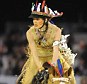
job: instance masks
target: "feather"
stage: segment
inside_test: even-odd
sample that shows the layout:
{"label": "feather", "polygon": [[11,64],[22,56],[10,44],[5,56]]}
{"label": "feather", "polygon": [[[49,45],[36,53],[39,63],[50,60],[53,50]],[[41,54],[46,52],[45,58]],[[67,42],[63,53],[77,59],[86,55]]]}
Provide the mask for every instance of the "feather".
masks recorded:
{"label": "feather", "polygon": [[34,3],[32,3],[32,7],[31,11],[34,11],[34,5],[35,7]]}
{"label": "feather", "polygon": [[57,61],[58,68],[61,76],[63,76],[63,68],[61,62],[61,60],[59,58]]}
{"label": "feather", "polygon": [[37,12],[40,12],[40,7],[41,3],[39,3],[37,7]]}
{"label": "feather", "polygon": [[38,5],[38,0],[36,2],[36,8]]}
{"label": "feather", "polygon": [[42,5],[42,11],[45,5],[45,0],[43,0]]}
{"label": "feather", "polygon": [[35,9],[33,10],[37,11],[38,1],[39,0],[37,0],[35,5]]}

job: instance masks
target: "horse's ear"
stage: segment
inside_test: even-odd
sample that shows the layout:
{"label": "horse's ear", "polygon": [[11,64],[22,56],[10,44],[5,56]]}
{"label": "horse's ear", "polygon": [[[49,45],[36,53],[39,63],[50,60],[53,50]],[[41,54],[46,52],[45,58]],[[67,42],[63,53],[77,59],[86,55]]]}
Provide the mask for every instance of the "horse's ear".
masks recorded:
{"label": "horse's ear", "polygon": [[47,62],[46,61],[43,65],[44,68],[47,69],[51,67],[51,65]]}

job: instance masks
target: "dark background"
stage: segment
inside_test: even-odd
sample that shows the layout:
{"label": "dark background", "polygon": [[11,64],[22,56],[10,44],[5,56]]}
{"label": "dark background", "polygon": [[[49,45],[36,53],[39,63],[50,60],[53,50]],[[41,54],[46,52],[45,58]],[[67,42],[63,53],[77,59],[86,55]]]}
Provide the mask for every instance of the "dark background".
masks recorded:
{"label": "dark background", "polygon": [[[37,1],[35,0],[0,0],[0,29],[1,29],[0,31],[2,32],[4,28],[4,23],[7,21],[29,21],[28,16],[30,15],[31,11],[31,3]],[[82,20],[86,22],[87,20],[87,16],[86,18],[87,12],[87,8],[86,10],[87,6],[85,5],[87,5],[85,0],[47,0],[46,2],[48,6],[49,7],[53,9],[53,10],[57,10],[56,9],[60,12],[63,11],[64,13],[63,17],[61,19],[62,23],[63,21],[66,22],[78,22],[79,19],[84,19]],[[43,0],[38,0],[41,1]]]}
{"label": "dark background", "polygon": [[[35,0],[4,0],[0,0],[0,7],[1,5],[0,9],[1,7],[0,12],[0,23],[2,24],[7,20],[20,20],[18,21],[23,20],[28,20],[28,16],[30,15],[31,9],[31,3],[34,1],[35,3]],[[78,21],[78,17],[81,16],[83,16],[81,17],[85,20],[83,21],[87,21],[87,16],[86,18],[87,12],[87,8],[86,10],[87,6],[86,1],[82,0],[47,0],[47,2],[46,2],[48,6],[49,7],[53,9],[57,9],[59,11],[63,11],[64,13],[63,17],[63,21],[72,21],[70,22],[74,21]],[[38,0],[40,1],[42,0]]]}

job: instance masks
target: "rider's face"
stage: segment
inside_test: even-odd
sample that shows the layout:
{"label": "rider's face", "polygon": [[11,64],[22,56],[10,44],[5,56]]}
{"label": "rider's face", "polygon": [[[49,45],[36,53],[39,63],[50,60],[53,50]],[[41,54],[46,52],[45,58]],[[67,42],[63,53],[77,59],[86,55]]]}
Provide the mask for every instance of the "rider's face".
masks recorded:
{"label": "rider's face", "polygon": [[33,18],[33,23],[35,28],[39,28],[42,27],[43,23],[44,25],[44,20],[41,18]]}

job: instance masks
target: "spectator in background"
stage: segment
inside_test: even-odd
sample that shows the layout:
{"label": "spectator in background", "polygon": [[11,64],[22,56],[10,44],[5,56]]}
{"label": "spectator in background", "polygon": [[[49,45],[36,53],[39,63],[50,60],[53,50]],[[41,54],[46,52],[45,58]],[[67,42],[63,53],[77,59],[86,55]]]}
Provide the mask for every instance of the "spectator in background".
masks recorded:
{"label": "spectator in background", "polygon": [[24,48],[26,45],[26,41],[22,36],[24,35],[21,35],[19,31],[15,31],[17,32],[13,31],[14,32],[11,31],[10,30],[9,35],[5,35],[5,34],[0,37],[0,74],[5,75],[19,75],[21,71],[21,67],[22,68],[24,63],[26,59]]}
{"label": "spectator in background", "polygon": [[83,66],[82,70],[83,69],[82,71],[84,76],[85,74],[87,77],[87,45],[85,45],[85,48],[81,55],[80,59],[82,64],[82,68]]}
{"label": "spectator in background", "polygon": [[82,76],[81,79],[81,84],[87,84],[87,77],[86,76]]}
{"label": "spectator in background", "polygon": [[[80,76],[83,75],[87,75],[87,63],[86,65],[87,59],[87,46],[84,41],[81,41],[79,45],[78,51],[78,55],[76,56],[79,56],[75,59],[79,62],[78,63],[75,67],[75,73],[77,76],[78,72]],[[76,65],[76,62],[75,63]]]}

